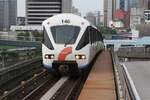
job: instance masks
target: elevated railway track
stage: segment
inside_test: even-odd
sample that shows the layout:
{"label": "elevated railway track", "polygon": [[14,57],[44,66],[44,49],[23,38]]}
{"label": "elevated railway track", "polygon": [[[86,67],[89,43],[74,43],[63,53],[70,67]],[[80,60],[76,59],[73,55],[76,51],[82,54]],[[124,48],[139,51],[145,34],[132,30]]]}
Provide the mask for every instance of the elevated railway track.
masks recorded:
{"label": "elevated railway track", "polygon": [[[45,70],[40,71],[32,77],[28,78],[26,81],[22,81],[17,87],[12,89],[13,90],[6,91],[0,96],[0,100],[51,100],[93,100],[91,99],[98,100],[102,99],[105,100],[134,100],[139,100],[141,99],[137,99],[137,97],[131,82],[130,81],[126,71],[125,68],[120,65],[119,60],[115,52],[103,51],[99,56],[93,66],[89,74],[83,75],[84,76],[78,78],[64,77],[57,77],[57,78],[50,74]],[[40,63],[39,66],[41,66]]]}

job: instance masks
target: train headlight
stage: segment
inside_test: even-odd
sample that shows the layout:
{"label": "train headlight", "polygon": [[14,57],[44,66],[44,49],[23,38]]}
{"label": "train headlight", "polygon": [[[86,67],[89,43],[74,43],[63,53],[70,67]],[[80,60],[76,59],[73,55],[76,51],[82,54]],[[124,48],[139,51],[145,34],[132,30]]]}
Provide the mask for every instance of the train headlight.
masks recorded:
{"label": "train headlight", "polygon": [[45,57],[45,59],[54,59],[55,58],[54,54],[46,54]]}
{"label": "train headlight", "polygon": [[78,59],[81,57],[78,55],[76,55],[75,58]]}
{"label": "train headlight", "polygon": [[75,55],[75,58],[81,60],[79,59],[83,60],[81,59],[86,59],[86,56],[81,54],[77,55]]}
{"label": "train headlight", "polygon": [[86,56],[84,55],[82,55],[82,59],[86,59]]}

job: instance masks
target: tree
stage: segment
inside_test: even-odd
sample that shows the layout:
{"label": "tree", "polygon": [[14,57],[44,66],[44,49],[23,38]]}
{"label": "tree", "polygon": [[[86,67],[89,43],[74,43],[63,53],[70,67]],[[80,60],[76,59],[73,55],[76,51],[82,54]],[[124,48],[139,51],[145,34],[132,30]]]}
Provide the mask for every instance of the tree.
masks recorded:
{"label": "tree", "polygon": [[29,35],[30,37],[29,32],[20,32],[22,33],[18,33],[17,36],[18,40],[29,40]]}
{"label": "tree", "polygon": [[114,29],[112,29],[108,27],[102,26],[98,26],[99,31],[103,34],[108,34],[112,35],[117,34],[116,30]]}
{"label": "tree", "polygon": [[37,41],[42,41],[42,39],[43,33],[40,32],[36,30],[32,31],[32,34],[36,40]]}

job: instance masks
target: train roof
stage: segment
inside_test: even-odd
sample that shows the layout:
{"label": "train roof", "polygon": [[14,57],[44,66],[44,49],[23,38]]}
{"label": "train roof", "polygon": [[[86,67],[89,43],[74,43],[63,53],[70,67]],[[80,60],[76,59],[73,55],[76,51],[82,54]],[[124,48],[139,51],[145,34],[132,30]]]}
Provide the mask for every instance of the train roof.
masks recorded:
{"label": "train roof", "polygon": [[52,25],[58,25],[56,24],[60,25],[62,22],[62,20],[64,20],[68,19],[72,22],[69,24],[73,25],[72,24],[76,25],[80,25],[83,24],[87,26],[92,26],[94,25],[90,25],[92,24],[87,20],[83,18],[80,16],[69,13],[61,13],[63,14],[58,14],[53,16],[49,18],[44,21],[43,21],[42,25],[44,25],[48,23],[50,23]]}

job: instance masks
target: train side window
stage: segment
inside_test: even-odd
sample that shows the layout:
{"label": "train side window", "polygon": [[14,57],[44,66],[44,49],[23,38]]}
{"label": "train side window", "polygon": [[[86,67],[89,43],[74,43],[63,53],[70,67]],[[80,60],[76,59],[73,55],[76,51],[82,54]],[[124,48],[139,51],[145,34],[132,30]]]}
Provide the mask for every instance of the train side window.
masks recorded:
{"label": "train side window", "polygon": [[47,32],[44,26],[43,31],[43,44],[47,47],[52,50],[54,50],[54,48],[51,42]]}
{"label": "train side window", "polygon": [[97,29],[96,31],[96,41],[100,41],[99,38],[99,33]]}
{"label": "train side window", "polygon": [[100,31],[96,30],[97,36],[96,40],[99,41],[100,41],[99,36],[99,32]]}
{"label": "train side window", "polygon": [[96,29],[94,29],[95,31],[95,42],[99,41],[98,40],[98,33]]}
{"label": "train side window", "polygon": [[103,37],[100,31],[99,36],[100,34],[100,39],[103,43]]}
{"label": "train side window", "polygon": [[88,44],[89,44],[89,28],[88,26],[82,37],[79,43],[76,48],[76,50],[79,50],[84,47]]}
{"label": "train side window", "polygon": [[103,38],[100,32],[94,28],[92,27],[90,27],[90,39],[91,43],[95,43],[97,41],[103,41]]}
{"label": "train side window", "polygon": [[89,28],[89,34],[90,38],[89,36],[90,40],[89,40],[91,44],[92,42],[92,33],[90,25]]}
{"label": "train side window", "polygon": [[96,41],[97,35],[96,37],[97,32],[96,34],[96,28],[95,30],[92,26],[92,43],[95,43]]}
{"label": "train side window", "polygon": [[95,43],[95,33],[96,35],[94,28],[92,28],[93,33],[92,37],[93,35],[93,43]]}
{"label": "train side window", "polygon": [[91,43],[94,43],[94,32],[92,27],[90,25],[90,37]]}
{"label": "train side window", "polygon": [[98,39],[99,41],[103,41],[103,38],[101,32],[98,31]]}

